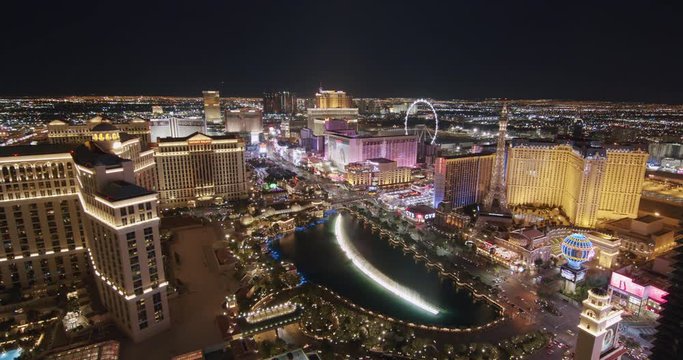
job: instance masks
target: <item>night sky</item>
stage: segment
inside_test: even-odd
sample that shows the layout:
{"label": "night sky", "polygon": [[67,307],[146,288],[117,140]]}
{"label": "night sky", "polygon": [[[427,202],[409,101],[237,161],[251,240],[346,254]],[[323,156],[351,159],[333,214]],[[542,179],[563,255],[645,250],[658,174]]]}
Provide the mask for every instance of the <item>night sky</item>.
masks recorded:
{"label": "night sky", "polygon": [[177,6],[174,1],[24,1],[4,2],[0,14],[0,96],[53,95],[166,95],[199,96],[202,89],[219,89],[222,96],[259,96],[263,91],[287,89],[310,97],[321,83],[326,88],[343,89],[358,97],[388,97],[392,96],[477,99],[487,97],[615,100],[683,103],[683,1],[631,0],[551,1],[344,1],[249,0],[240,5],[235,1],[187,1]]}

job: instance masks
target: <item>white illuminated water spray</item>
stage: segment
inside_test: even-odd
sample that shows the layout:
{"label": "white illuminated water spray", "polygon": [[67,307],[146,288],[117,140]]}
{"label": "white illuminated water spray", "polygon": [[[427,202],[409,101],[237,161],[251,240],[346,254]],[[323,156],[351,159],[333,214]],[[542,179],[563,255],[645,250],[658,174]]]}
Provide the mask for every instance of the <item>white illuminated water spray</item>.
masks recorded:
{"label": "white illuminated water spray", "polygon": [[342,223],[341,219],[342,215],[340,213],[335,220],[334,230],[336,239],[340,247],[347,257],[361,272],[378,284],[404,300],[434,315],[438,314],[439,310],[435,307],[424,301],[417,292],[403,286],[391,279],[375,268],[365,260],[350,242],[346,238],[342,230]]}

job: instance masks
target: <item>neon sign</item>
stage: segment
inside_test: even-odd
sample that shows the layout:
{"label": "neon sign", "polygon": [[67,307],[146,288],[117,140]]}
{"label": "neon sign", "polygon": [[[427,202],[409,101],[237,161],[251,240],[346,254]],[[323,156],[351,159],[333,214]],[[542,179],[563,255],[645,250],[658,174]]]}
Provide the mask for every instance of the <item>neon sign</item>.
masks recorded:
{"label": "neon sign", "polygon": [[630,278],[620,274],[613,272],[611,277],[610,284],[613,287],[619,289],[637,297],[642,298],[645,293],[645,289],[642,285],[637,284]]}

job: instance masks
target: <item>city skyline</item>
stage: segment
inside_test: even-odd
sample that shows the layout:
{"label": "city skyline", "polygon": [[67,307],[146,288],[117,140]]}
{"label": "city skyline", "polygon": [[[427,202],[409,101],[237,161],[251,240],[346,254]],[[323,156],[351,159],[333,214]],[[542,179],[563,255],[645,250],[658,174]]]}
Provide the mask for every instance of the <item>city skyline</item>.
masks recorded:
{"label": "city skyline", "polygon": [[183,360],[488,359],[609,360],[682,359],[683,253],[683,97],[682,3],[670,0],[577,2],[349,0],[333,3],[307,0],[75,2],[9,2],[0,15],[3,51],[0,62],[0,304],[1,359]]}
{"label": "city skyline", "polygon": [[[11,4],[1,30],[11,35],[7,40],[8,55],[0,59],[1,95],[193,95],[204,89],[216,89],[226,96],[258,96],[264,91],[286,89],[305,95],[317,87],[342,88],[359,97],[419,96],[446,99],[475,99],[499,97],[629,101],[681,103],[683,94],[678,87],[683,75],[678,68],[683,52],[673,41],[680,34],[674,15],[680,3],[661,1],[646,4],[630,1],[564,5],[529,2],[510,4],[496,2],[492,4],[377,2],[366,4],[351,2],[332,11],[324,5],[306,2],[288,3],[225,4],[205,3],[181,6],[154,3],[136,4],[134,13],[128,6],[109,7],[101,4],[45,4],[39,13],[17,3]],[[209,57],[197,55],[208,50]]]}
{"label": "city skyline", "polygon": [[[627,331],[619,329],[622,313],[637,317],[651,332],[670,299],[672,251],[681,240],[680,214],[683,195],[679,114],[676,106],[582,103],[588,116],[577,118],[575,103],[490,101],[472,102],[393,99],[355,99],[343,89],[316,92],[315,100],[298,98],[285,91],[264,94],[262,99],[220,99],[217,91],[203,90],[203,100],[166,98],[13,99],[0,102],[3,125],[0,186],[0,293],[13,305],[26,307],[39,331],[20,343],[21,324],[9,323],[11,348],[2,355],[108,351],[121,359],[186,357],[200,359],[229,352],[238,360],[274,359],[284,351],[300,351],[303,359],[331,359],[341,354],[356,358],[382,351],[417,359],[448,359],[454,351],[468,358],[480,351],[466,344],[476,341],[494,358],[528,357],[544,351],[549,359],[603,360],[624,355],[643,360],[654,341],[634,347]],[[47,290],[47,298],[62,299],[64,316],[42,321],[34,315],[51,316],[48,307],[28,304]],[[62,326],[70,337],[46,348],[37,347],[49,326]],[[97,336],[85,346],[69,349],[81,328]],[[273,342],[262,337],[273,331],[295,336],[294,341]],[[400,342],[391,340],[415,329],[426,333]],[[329,350],[310,339],[331,341]],[[12,314],[10,322],[23,320],[23,312]],[[639,145],[617,145],[626,140],[644,142]],[[97,333],[105,323],[114,333]],[[366,350],[344,345],[360,341]],[[91,310],[89,299],[102,302]],[[59,114],[65,120],[48,120]]]}

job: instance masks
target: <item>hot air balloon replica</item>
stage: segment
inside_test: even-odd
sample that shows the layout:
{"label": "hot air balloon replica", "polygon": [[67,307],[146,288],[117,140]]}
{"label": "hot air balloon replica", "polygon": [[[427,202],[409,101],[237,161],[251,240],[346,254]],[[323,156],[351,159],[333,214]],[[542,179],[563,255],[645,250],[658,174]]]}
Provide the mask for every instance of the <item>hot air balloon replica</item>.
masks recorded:
{"label": "hot air balloon replica", "polygon": [[589,239],[583,234],[575,233],[568,236],[562,241],[561,250],[563,256],[567,262],[561,266],[561,276],[565,279],[564,290],[565,293],[574,293],[576,289],[576,285],[585,279],[586,270],[582,264],[588,261],[594,256],[594,250],[593,245]]}

